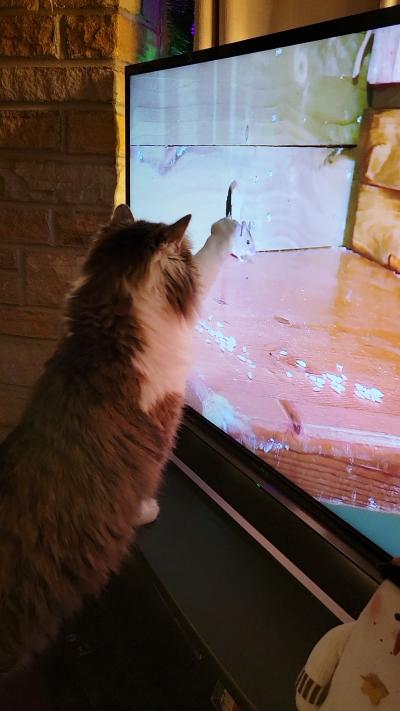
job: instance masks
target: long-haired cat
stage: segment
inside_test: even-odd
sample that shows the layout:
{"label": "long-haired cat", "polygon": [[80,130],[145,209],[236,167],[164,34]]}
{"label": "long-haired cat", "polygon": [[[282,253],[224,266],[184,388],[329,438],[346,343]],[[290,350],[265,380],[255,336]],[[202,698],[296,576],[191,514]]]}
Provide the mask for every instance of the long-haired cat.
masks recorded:
{"label": "long-haired cat", "polygon": [[193,258],[186,235],[190,215],[169,226],[134,220],[127,206],[118,207],[109,225],[100,232],[86,259],[80,278],[66,300],[66,331],[37,385],[20,423],[0,447],[0,673],[7,673],[27,664],[33,654],[43,650],[56,633],[62,619],[78,609],[84,597],[100,592],[112,571],[117,571],[132,541],[135,527],[157,518],[158,506],[155,497],[164,465],[168,460],[180,418],[185,382],[190,365],[191,333],[202,292],[209,286],[225,256],[229,253],[235,222],[225,219],[215,224],[204,248]]}

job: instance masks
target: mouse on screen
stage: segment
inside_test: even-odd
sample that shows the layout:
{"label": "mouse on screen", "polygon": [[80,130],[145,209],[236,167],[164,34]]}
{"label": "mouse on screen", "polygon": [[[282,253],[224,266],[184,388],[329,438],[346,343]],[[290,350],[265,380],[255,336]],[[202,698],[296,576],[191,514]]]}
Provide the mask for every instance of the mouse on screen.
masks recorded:
{"label": "mouse on screen", "polygon": [[[239,220],[233,238],[233,244],[231,254],[233,256],[241,261],[249,261],[255,256],[256,250],[254,240],[251,231],[251,221]],[[237,181],[232,181],[228,189],[226,204],[226,216],[232,219],[233,209],[232,195],[237,186]]]}

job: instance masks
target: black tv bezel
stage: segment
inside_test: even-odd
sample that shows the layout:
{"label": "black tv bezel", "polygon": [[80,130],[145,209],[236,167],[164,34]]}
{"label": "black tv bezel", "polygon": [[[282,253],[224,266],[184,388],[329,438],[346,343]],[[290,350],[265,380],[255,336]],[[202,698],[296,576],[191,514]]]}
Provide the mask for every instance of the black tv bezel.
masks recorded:
{"label": "black tv bezel", "polygon": [[[300,568],[351,615],[356,616],[382,578],[379,572],[381,564],[391,559],[387,553],[285,477],[206,420],[190,407],[186,407],[181,431],[176,450],[177,457],[232,506],[253,526]],[[370,30],[400,24],[400,5],[328,21],[190,53],[127,66],[125,70],[126,164],[126,202],[130,204],[130,78],[135,75],[189,65]]]}

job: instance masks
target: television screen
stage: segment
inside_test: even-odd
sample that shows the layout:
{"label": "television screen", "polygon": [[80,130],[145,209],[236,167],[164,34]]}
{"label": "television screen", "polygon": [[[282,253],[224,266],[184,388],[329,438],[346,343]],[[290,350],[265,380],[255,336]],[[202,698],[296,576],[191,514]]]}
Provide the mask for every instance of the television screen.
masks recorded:
{"label": "television screen", "polygon": [[194,362],[187,389],[187,404],[279,472],[336,513],[388,553],[399,555],[400,523],[400,24],[376,28],[377,16],[375,12],[373,29],[263,50],[257,42],[232,51],[233,56],[191,62],[150,71],[137,69],[130,78],[130,202],[137,217],[169,223],[191,212],[190,236],[196,252],[210,235],[210,225],[228,212],[240,223],[233,250],[205,302],[195,331]]}

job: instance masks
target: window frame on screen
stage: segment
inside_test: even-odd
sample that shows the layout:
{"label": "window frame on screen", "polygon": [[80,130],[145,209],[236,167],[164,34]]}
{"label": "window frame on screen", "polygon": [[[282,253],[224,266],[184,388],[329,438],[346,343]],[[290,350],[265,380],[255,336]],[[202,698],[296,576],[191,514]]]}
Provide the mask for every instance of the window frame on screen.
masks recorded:
{"label": "window frame on screen", "polygon": [[[284,555],[294,563],[352,616],[357,616],[380,581],[380,565],[391,558],[388,554],[284,476],[209,422],[187,405],[175,453],[175,461],[183,474],[205,482],[203,487],[216,502],[220,496],[238,516],[243,518]],[[130,80],[132,76],[320,40],[400,24],[400,5],[333,20],[217,47],[129,66],[125,70],[126,166],[126,202],[130,205],[130,117],[131,95]]]}

